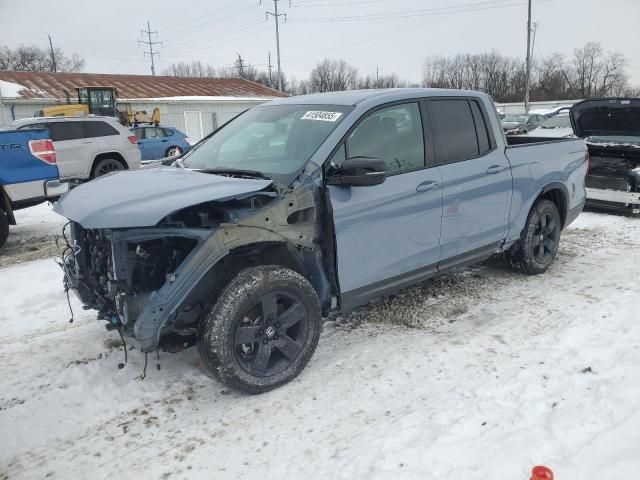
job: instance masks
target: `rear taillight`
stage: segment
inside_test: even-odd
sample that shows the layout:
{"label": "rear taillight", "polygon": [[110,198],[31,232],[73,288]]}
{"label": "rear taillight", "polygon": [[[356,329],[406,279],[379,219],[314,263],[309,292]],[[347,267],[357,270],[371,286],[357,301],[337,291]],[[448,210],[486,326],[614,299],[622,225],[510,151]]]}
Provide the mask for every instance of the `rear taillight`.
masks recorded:
{"label": "rear taillight", "polygon": [[133,144],[137,144],[138,140],[138,137],[134,135],[127,137],[129,141]]}
{"label": "rear taillight", "polygon": [[48,164],[55,165],[56,163],[56,155],[54,149],[54,145],[51,139],[45,139],[43,140],[29,140],[29,146],[30,152],[36,157],[44,162]]}
{"label": "rear taillight", "polygon": [[586,149],[584,157],[585,163],[585,176],[588,174],[590,165],[590,157],[588,149],[587,151]]}

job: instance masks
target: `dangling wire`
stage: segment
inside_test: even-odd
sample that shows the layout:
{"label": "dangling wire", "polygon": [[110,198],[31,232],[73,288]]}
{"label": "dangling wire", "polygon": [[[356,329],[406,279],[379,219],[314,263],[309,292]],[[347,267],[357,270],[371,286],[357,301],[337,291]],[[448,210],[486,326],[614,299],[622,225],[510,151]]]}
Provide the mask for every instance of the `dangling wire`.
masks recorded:
{"label": "dangling wire", "polygon": [[71,318],[69,319],[69,323],[73,323],[74,321],[74,313],[71,305],[69,293],[69,289],[68,286],[65,290],[67,300],[69,309],[70,310]]}
{"label": "dangling wire", "polygon": [[145,379],[146,377],[146,373],[148,361],[148,352],[144,352],[145,354],[145,361],[143,370],[139,377],[138,377],[141,381]]}
{"label": "dangling wire", "polygon": [[119,363],[118,365],[118,369],[122,369],[128,362],[127,346],[124,338],[122,332],[122,328],[118,328],[117,330],[122,342],[123,346],[125,362],[124,363]]}

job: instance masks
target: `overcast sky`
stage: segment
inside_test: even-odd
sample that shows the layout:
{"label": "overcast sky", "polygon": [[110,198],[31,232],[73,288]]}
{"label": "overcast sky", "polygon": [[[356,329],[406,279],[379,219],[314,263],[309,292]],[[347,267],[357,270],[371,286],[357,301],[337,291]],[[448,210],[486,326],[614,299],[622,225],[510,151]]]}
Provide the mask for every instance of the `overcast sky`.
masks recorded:
{"label": "overcast sky", "polygon": [[[47,46],[47,32],[53,37],[54,45],[69,53],[77,52],[86,59],[86,72],[150,74],[150,61],[143,56],[143,46],[137,43],[148,19],[158,34],[153,40],[163,41],[156,65],[158,74],[172,62],[198,60],[220,66],[231,65],[239,52],[247,62],[261,67],[266,66],[269,49],[275,67],[276,55],[274,21],[265,19],[265,11],[273,11],[273,0],[264,0],[260,6],[258,0],[89,0],[0,0],[0,45],[36,44]],[[526,48],[526,0],[291,0],[279,0],[279,9],[287,15],[287,22],[280,25],[283,72],[303,79],[317,62],[325,58],[343,58],[358,68],[362,74],[374,73],[378,66],[381,74],[397,73],[402,78],[418,83],[424,58],[433,55],[450,55],[462,52],[473,53],[495,49],[507,55],[524,57]],[[605,49],[622,53],[628,58],[631,84],[640,86],[640,0],[533,0],[533,18],[538,25],[533,56],[541,56],[556,52],[570,55],[573,49],[589,41],[601,42]]]}

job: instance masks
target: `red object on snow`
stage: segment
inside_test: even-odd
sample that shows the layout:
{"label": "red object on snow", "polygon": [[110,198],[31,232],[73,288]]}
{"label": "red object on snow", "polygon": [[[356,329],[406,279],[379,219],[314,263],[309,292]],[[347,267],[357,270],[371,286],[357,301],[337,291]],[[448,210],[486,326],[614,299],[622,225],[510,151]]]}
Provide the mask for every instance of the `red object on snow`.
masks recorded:
{"label": "red object on snow", "polygon": [[545,466],[535,466],[532,470],[532,475],[530,480],[554,480],[554,475],[551,469]]}

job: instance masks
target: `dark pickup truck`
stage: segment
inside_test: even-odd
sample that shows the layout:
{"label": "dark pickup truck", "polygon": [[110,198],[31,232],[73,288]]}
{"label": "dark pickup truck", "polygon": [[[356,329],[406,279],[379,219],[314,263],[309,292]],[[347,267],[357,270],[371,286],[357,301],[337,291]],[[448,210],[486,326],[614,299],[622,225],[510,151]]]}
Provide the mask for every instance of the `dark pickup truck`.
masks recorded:
{"label": "dark pickup truck", "polygon": [[606,99],[590,99],[575,104],[571,110],[572,123],[576,135],[585,138],[590,155],[590,168],[586,179],[587,193],[587,206],[617,210],[636,216],[640,215],[640,98],[608,98]]}

